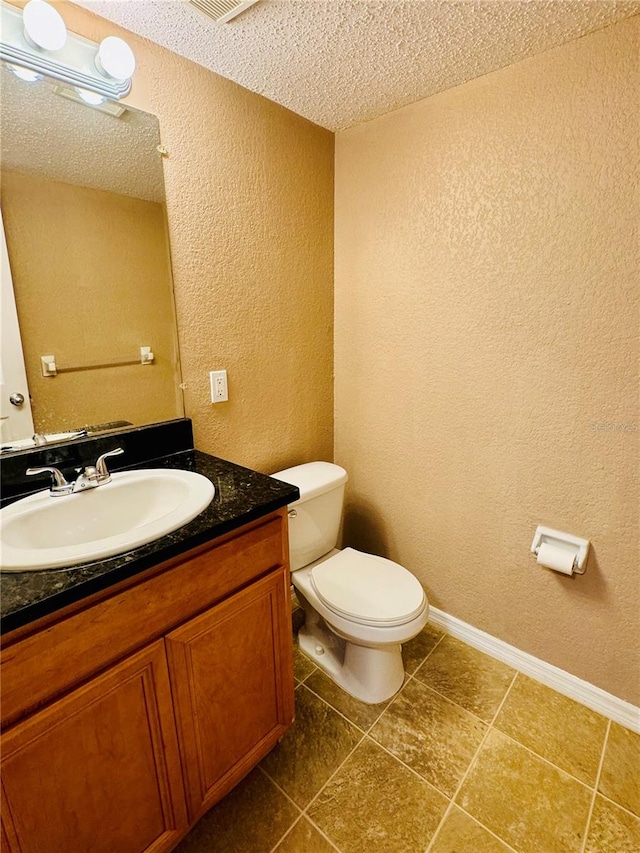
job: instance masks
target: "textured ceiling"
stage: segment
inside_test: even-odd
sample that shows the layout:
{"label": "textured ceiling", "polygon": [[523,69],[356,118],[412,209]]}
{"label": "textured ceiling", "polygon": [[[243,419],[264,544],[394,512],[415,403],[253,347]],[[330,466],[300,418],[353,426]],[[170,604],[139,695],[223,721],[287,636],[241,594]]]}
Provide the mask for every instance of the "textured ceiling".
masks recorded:
{"label": "textured ceiling", "polygon": [[640,11],[639,0],[262,0],[229,23],[218,26],[183,0],[74,0],[81,5],[280,104],[332,131],[349,127],[579,37]]}
{"label": "textured ceiling", "polygon": [[6,169],[41,175],[53,180],[106,190],[152,201],[164,203],[164,187],[161,157],[155,147],[160,143],[157,117],[128,108],[121,117],[116,118],[54,94],[50,85],[23,83],[3,66],[0,76],[1,89],[0,110],[2,165]]}

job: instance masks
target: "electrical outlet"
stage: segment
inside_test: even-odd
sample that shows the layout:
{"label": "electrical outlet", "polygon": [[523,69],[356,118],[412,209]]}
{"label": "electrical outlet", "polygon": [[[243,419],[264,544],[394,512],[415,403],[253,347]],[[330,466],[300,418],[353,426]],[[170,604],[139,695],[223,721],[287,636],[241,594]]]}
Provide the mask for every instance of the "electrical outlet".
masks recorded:
{"label": "electrical outlet", "polygon": [[228,393],[227,374],[226,370],[219,370],[209,372],[211,393],[211,403],[218,403],[228,401]]}

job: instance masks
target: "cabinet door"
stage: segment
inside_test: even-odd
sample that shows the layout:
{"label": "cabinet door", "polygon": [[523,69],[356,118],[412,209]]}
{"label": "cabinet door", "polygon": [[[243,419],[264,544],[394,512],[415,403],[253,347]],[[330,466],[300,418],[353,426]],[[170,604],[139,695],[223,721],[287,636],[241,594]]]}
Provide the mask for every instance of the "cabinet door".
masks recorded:
{"label": "cabinet door", "polygon": [[171,633],[166,639],[170,673],[190,818],[194,820],[216,802],[269,751],[290,725],[293,718],[292,642],[289,597],[288,572],[281,568]]}
{"label": "cabinet door", "polygon": [[159,640],[6,732],[2,739],[2,818],[7,850],[23,853],[131,853],[169,851],[188,828],[163,640]]}

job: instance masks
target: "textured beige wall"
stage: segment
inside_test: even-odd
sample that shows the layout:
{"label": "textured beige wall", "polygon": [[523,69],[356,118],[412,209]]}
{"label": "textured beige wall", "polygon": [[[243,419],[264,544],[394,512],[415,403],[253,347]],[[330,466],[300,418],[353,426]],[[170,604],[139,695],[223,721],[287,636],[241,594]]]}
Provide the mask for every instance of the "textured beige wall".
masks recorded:
{"label": "textured beige wall", "polygon": [[[162,140],[170,155],[165,160],[165,179],[182,370],[186,386],[185,411],[193,420],[197,448],[268,472],[312,458],[332,458],[333,445],[333,135],[281,107],[75,6],[59,4],[69,28],[93,39],[119,32],[134,48],[138,65],[129,103],[158,115]],[[209,401],[209,371],[223,368],[228,370],[230,402],[213,406]]]}
{"label": "textured beige wall", "polygon": [[[35,429],[41,433],[119,420],[139,424],[178,417],[183,405],[175,377],[178,357],[174,328],[172,285],[167,255],[164,208],[159,204],[114,193],[2,170],[2,204]],[[127,365],[103,369],[76,371],[43,378],[39,356],[53,354],[60,366],[105,363],[121,358],[137,358],[141,346],[152,346],[155,358],[153,365]]]}
{"label": "textured beige wall", "polygon": [[[630,701],[639,703],[640,567],[638,544],[637,394],[638,284],[637,243],[638,207],[637,142],[638,136],[637,63],[638,17],[337,135],[336,146],[336,316],[335,459],[351,473],[345,531],[349,543],[386,554],[411,568],[425,585],[433,605]],[[568,578],[538,567],[528,549],[538,523],[591,538],[595,552],[585,577]],[[594,429],[593,424],[628,424],[630,429]]]}

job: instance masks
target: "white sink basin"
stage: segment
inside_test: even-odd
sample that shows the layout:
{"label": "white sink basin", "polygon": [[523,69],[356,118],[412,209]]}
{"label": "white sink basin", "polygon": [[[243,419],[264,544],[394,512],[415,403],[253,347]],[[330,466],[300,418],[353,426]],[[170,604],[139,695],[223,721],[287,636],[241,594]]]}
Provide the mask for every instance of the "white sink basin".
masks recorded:
{"label": "white sink basin", "polygon": [[63,496],[51,497],[48,490],[29,496],[0,510],[0,567],[2,571],[29,571],[65,567],[93,561],[125,552],[170,533],[193,519],[208,506],[216,491],[211,481],[196,472],[168,469],[148,469],[113,474],[111,482],[80,493]]}

